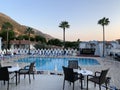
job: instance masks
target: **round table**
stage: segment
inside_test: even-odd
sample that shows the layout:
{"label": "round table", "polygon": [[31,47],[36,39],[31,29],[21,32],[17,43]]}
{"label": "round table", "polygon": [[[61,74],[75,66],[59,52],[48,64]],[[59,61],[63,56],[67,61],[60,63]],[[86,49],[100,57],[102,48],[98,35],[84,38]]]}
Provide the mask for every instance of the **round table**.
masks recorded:
{"label": "round table", "polygon": [[14,67],[8,68],[8,72],[11,73],[15,73],[16,81],[16,86],[17,84],[17,80],[18,82],[17,78],[17,74],[18,72],[21,68],[18,66]]}
{"label": "round table", "polygon": [[78,74],[82,74],[84,77],[84,86],[86,89],[87,84],[86,86],[87,82],[87,75],[93,75],[93,72],[89,70],[77,70]]}

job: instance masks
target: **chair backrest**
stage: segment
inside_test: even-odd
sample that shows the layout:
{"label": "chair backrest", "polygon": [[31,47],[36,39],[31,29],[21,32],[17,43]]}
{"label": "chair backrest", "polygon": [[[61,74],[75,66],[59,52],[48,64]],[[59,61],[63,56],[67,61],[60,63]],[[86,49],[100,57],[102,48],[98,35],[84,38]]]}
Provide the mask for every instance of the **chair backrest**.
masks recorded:
{"label": "chair backrest", "polygon": [[9,75],[8,68],[6,67],[1,67],[0,70],[0,80],[10,81],[9,80]]}
{"label": "chair backrest", "polygon": [[63,68],[64,75],[64,79],[68,81],[73,82],[74,80],[74,78],[75,76],[72,68],[64,67],[63,65],[62,69]]}
{"label": "chair backrest", "polygon": [[0,64],[0,69],[2,66],[0,62]]}
{"label": "chair backrest", "polygon": [[29,72],[30,73],[34,72],[34,66],[35,62],[31,62],[33,63],[30,63]]}
{"label": "chair backrest", "polygon": [[78,69],[78,60],[69,60],[68,62],[68,66],[69,68]]}
{"label": "chair backrest", "polygon": [[106,76],[108,72],[109,69],[105,69],[107,70],[102,70],[100,76],[99,81],[100,79],[100,84],[104,83],[106,80]]}

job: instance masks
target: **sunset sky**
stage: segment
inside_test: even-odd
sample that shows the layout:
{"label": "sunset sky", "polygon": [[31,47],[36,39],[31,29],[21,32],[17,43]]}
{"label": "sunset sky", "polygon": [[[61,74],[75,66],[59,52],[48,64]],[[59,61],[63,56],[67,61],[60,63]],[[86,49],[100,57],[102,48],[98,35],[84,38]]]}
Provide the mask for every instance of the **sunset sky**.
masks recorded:
{"label": "sunset sky", "polygon": [[0,12],[5,14],[9,16],[13,19],[19,23],[23,25],[29,26],[33,28],[37,29],[52,36],[56,38],[63,39],[63,31],[62,29],[58,27],[62,20],[63,21],[68,21],[70,26],[70,28],[68,29],[66,29],[66,41],[75,41],[79,39],[82,41],[98,40],[102,40],[102,26],[101,26],[97,24],[98,20],[104,17],[109,18],[110,22],[108,26],[105,26],[106,41],[107,40],[113,40],[120,39],[120,0],[1,0],[0,3]]}

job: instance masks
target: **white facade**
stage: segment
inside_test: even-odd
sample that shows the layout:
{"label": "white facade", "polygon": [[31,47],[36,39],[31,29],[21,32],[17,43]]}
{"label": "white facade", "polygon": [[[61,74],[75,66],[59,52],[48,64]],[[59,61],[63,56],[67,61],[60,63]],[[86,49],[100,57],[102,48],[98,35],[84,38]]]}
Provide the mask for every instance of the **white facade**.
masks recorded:
{"label": "white facade", "polygon": [[[95,55],[102,56],[103,54],[103,42],[95,41],[90,41],[86,42],[81,42],[79,45],[79,47],[80,49],[85,48],[95,48]],[[109,42],[108,46],[106,43],[104,54],[105,56],[110,55],[111,52],[116,53],[116,52],[120,52],[120,44],[116,41],[113,41]],[[91,44],[94,44],[92,47]]]}
{"label": "white facade", "polygon": [[82,48],[80,49],[85,48],[86,48],[87,42],[83,42],[79,44],[79,48]]}

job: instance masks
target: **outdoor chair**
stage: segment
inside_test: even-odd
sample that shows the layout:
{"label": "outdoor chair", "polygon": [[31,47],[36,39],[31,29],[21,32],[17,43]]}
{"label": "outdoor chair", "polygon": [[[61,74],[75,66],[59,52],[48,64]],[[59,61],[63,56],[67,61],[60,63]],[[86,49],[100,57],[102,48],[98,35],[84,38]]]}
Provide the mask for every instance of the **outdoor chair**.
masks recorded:
{"label": "outdoor chair", "polygon": [[68,67],[70,68],[77,69],[81,69],[81,68],[78,64],[78,60],[69,60],[68,63]]}
{"label": "outdoor chair", "polygon": [[64,90],[65,82],[66,81],[70,82],[70,84],[73,83],[73,90],[74,90],[74,85],[75,81],[79,80],[80,78],[81,84],[81,90],[82,88],[82,78],[79,76],[78,78],[78,74],[74,73],[72,68],[64,67],[63,65],[62,69],[63,67],[64,77],[63,86],[63,90]]}
{"label": "outdoor chair", "polygon": [[0,62],[0,64],[0,69],[2,66]]}
{"label": "outdoor chair", "polygon": [[[26,73],[29,77],[29,83],[31,83],[30,74],[33,74],[33,80],[34,78],[34,66],[35,62],[33,62],[29,64],[31,65],[29,66],[25,66],[25,68],[24,69],[20,69],[18,73],[19,75],[19,83],[20,81],[20,75],[24,75],[24,79],[26,75]],[[27,67],[29,68],[26,68]]]}
{"label": "outdoor chair", "polygon": [[0,80],[4,81],[4,85],[6,80],[8,82],[7,89],[8,90],[9,90],[9,75],[8,68],[6,67],[1,67],[0,70]]}
{"label": "outdoor chair", "polygon": [[[107,90],[107,79],[106,75],[107,75],[109,69],[105,69],[107,70],[103,70],[100,72],[96,71],[95,74],[95,76],[91,75],[88,75],[87,78],[87,90],[88,90],[88,81],[94,82],[95,87],[97,83],[98,85],[99,83],[99,90],[101,90],[101,85],[105,83],[106,90]],[[99,75],[100,76],[97,75],[98,73]],[[89,79],[89,77],[90,77],[90,78]]]}

